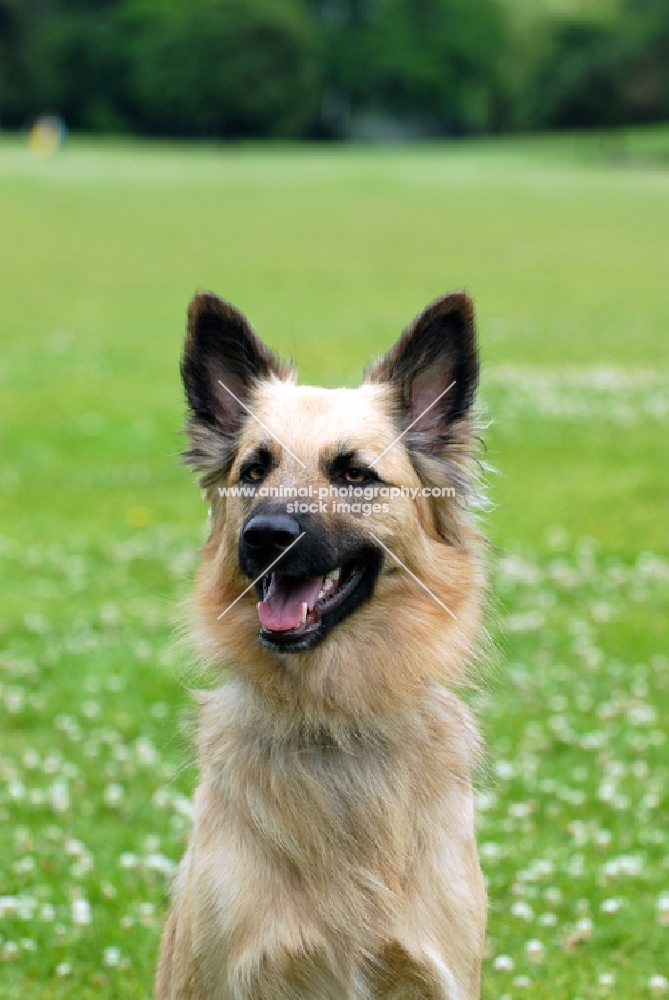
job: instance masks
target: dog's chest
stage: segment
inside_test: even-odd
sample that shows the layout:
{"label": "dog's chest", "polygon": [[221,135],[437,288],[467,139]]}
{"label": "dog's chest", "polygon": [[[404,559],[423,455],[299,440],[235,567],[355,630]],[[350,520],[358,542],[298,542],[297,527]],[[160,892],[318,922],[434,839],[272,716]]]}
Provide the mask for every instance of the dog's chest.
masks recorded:
{"label": "dog's chest", "polygon": [[304,884],[361,877],[364,871],[387,884],[396,883],[413,837],[412,785],[401,757],[387,754],[381,747],[358,741],[345,749],[322,737],[319,741],[292,741],[282,745],[256,745],[252,753],[235,756],[219,776],[219,786],[240,826],[273,856],[277,862],[296,866]]}

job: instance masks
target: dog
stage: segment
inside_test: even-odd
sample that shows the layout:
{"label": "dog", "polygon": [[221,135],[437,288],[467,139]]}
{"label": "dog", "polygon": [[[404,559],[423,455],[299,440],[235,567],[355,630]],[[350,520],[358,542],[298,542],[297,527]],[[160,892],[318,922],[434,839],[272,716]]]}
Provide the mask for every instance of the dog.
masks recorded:
{"label": "dog", "polygon": [[483,541],[473,511],[477,488],[475,395],[479,368],[472,301],[463,291],[434,300],[405,330],[394,347],[367,370],[360,388],[324,389],[296,384],[295,372],[264,345],[242,313],[212,293],[200,293],[191,301],[181,369],[188,409],[186,462],[197,472],[212,509],[189,615],[192,635],[203,661],[226,669],[228,680],[217,689],[199,695],[197,745],[200,779],[195,794],[192,836],[174,880],[170,910],[163,933],[155,990],[157,1000],[465,1000],[479,997],[487,903],[475,841],[472,776],[480,758],[480,738],[470,713],[454,693],[476,656],[484,595]]}

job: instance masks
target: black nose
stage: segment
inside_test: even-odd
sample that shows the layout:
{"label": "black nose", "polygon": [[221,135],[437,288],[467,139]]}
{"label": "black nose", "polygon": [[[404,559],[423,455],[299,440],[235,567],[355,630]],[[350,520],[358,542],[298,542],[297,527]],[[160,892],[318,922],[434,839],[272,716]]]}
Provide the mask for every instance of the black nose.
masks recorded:
{"label": "black nose", "polygon": [[269,560],[276,557],[285,550],[296,540],[300,533],[300,525],[295,519],[287,515],[262,515],[258,514],[250,519],[243,531],[243,540],[248,549],[250,555],[265,558]]}

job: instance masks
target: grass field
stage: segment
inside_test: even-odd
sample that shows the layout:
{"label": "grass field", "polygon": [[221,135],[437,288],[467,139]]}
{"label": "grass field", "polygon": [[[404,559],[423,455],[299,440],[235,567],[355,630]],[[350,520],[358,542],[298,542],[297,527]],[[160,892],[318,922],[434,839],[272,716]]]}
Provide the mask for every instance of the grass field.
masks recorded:
{"label": "grass field", "polygon": [[22,142],[0,137],[0,504],[0,998],[148,997],[170,874],[184,847],[194,778],[186,732],[192,669],[171,638],[176,602],[187,591],[207,513],[176,456],[183,410],[177,369],[186,303],[196,288],[212,288],[241,306],[273,347],[295,356],[304,380],[351,385],[370,356],[390,345],[406,321],[439,292],[465,285],[477,300],[483,362],[482,399],[490,419],[487,459],[499,472],[490,476],[493,591],[490,622],[500,651],[484,690],[475,696],[490,751],[479,785],[479,838],[491,902],[484,996],[563,1000],[648,997],[669,990],[668,654],[669,331],[669,133],[650,132],[622,138],[523,140],[407,149],[215,147],[73,142],[51,162],[32,159]]}

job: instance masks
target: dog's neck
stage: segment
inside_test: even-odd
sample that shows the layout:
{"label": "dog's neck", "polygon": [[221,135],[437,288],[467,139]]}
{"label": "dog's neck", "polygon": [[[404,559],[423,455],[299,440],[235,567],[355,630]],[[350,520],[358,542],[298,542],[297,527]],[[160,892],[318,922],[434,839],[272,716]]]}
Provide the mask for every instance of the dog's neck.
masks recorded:
{"label": "dog's neck", "polygon": [[293,757],[323,761],[331,756],[375,757],[384,759],[404,757],[407,746],[416,754],[425,753],[426,757],[443,752],[448,758],[448,771],[462,775],[469,774],[479,759],[479,735],[468,710],[454,695],[439,685],[426,689],[419,702],[389,714],[365,719],[344,717],[340,714],[319,713],[319,717],[309,717],[294,706],[278,708],[276,703],[268,704],[253,686],[243,680],[234,680],[213,691],[201,694],[198,745],[201,762],[226,769],[226,758],[240,749],[287,762]]}

